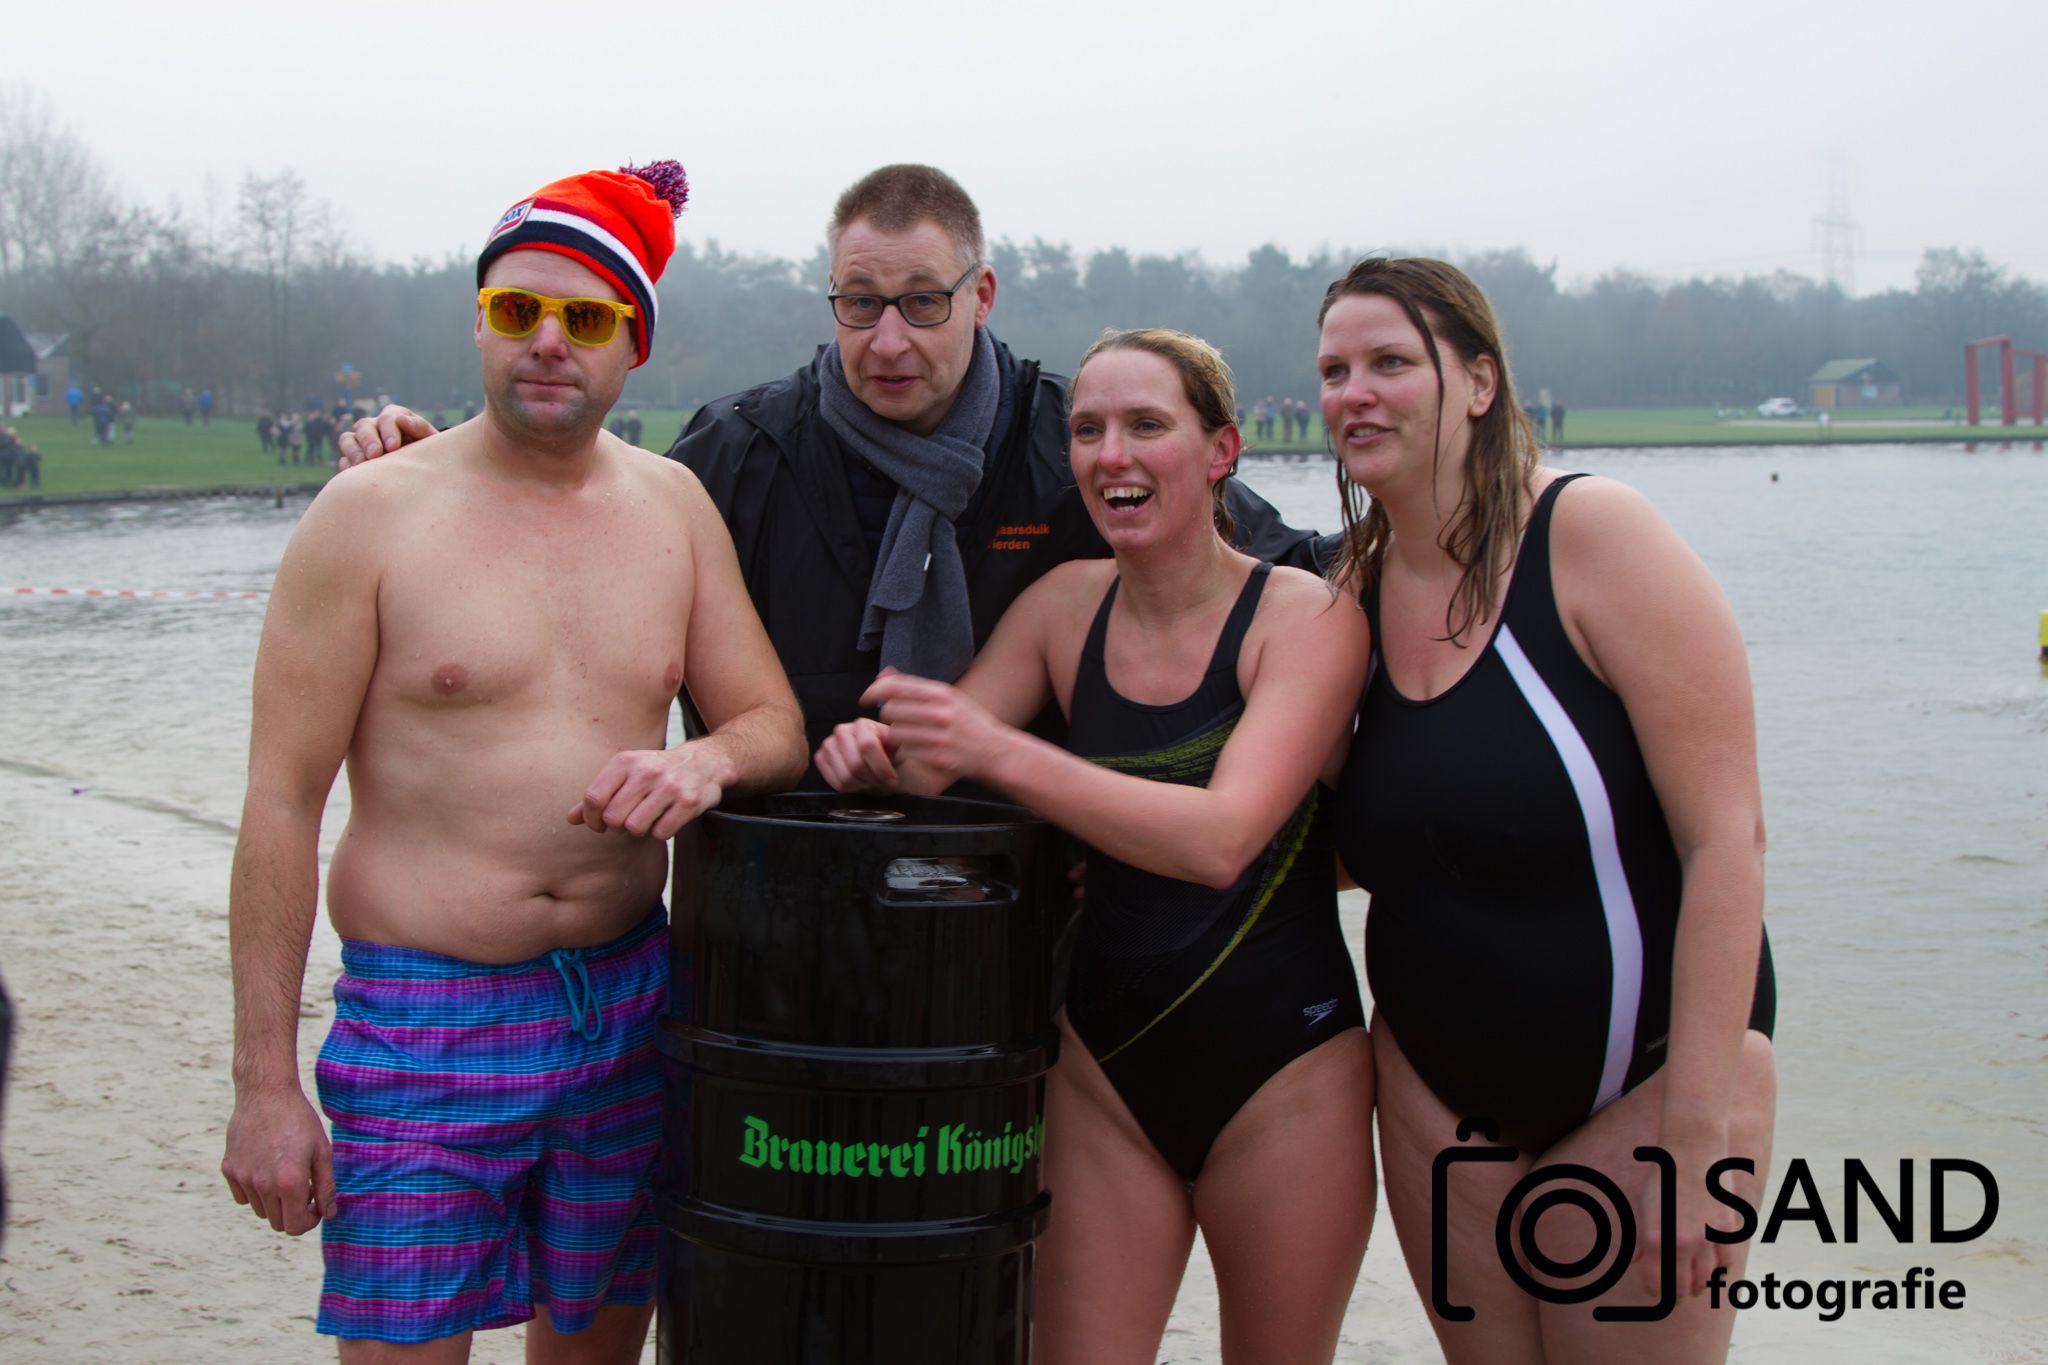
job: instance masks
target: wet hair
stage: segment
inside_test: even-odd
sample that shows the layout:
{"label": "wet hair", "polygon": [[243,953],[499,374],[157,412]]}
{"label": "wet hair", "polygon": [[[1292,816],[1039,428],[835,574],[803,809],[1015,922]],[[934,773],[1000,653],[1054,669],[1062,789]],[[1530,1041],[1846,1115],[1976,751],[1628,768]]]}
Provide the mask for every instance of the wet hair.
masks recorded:
{"label": "wet hair", "polygon": [[931,221],[945,231],[959,251],[961,269],[985,258],[985,244],[978,209],[962,187],[946,173],[929,166],[914,164],[891,164],[871,172],[846,189],[837,201],[827,232],[828,251],[835,255],[842,232],[856,221],[866,218],[878,232],[893,233],[909,232],[922,222]]}
{"label": "wet hair", "polygon": [[[1513,557],[1522,527],[1523,509],[1538,461],[1538,440],[1514,393],[1497,319],[1479,287],[1458,267],[1430,258],[1366,257],[1327,288],[1317,319],[1319,328],[1338,301],[1355,296],[1384,296],[1399,304],[1418,331],[1437,376],[1439,420],[1435,460],[1441,462],[1444,391],[1442,345],[1469,367],[1484,355],[1493,359],[1497,375],[1495,395],[1486,413],[1473,419],[1460,501],[1438,542],[1463,571],[1446,615],[1446,639],[1455,639],[1493,614],[1496,579]],[[1362,593],[1377,582],[1391,533],[1385,511],[1349,480],[1340,458],[1335,467],[1342,508],[1343,546],[1331,572],[1335,580],[1353,579]]]}
{"label": "wet hair", "polygon": [[[1082,356],[1067,390],[1070,406],[1081,373],[1095,357],[1112,350],[1136,350],[1156,356],[1172,365],[1181,378],[1183,393],[1206,434],[1212,435],[1235,422],[1236,399],[1233,376],[1220,351],[1209,342],[1189,334],[1166,328],[1123,329],[1106,329]],[[1235,525],[1224,495],[1230,472],[1211,485],[1213,519],[1218,533],[1228,542],[1234,543]]]}

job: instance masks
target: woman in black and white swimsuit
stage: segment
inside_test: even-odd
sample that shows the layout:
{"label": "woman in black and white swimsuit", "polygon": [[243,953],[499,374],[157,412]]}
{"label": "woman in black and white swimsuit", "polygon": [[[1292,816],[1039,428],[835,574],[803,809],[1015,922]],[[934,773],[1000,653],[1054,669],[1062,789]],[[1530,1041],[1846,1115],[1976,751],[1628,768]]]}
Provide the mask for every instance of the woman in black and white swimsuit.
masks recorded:
{"label": "woman in black and white swimsuit", "polygon": [[[1622,484],[1545,469],[1514,393],[1491,309],[1467,276],[1437,260],[1365,259],[1329,288],[1319,323],[1322,406],[1347,494],[1342,584],[1370,617],[1376,659],[1339,789],[1337,844],[1345,868],[1371,893],[1366,950],[1387,1205],[1450,1362],[1696,1362],[1725,1358],[1734,1311],[1700,1295],[1717,1265],[1739,1277],[1746,1247],[1711,1242],[1707,1225],[1733,1230],[1732,1212],[1706,1195],[1707,1169],[1730,1155],[1753,1161],[1755,1174],[1726,1179],[1754,1203],[1768,1163],[1776,1085],[1770,1034],[1776,994],[1763,929],[1763,832],[1750,684],[1741,633],[1712,576],[1647,502]],[[1569,1163],[1602,1172],[1631,1204],[1642,1260],[1601,1286],[1620,1246],[1596,1246],[1595,1214],[1537,1193],[1541,1169]],[[1553,1266],[1533,1294],[1503,1269],[1495,1222],[1505,1202],[1537,1220],[1525,1235]],[[1432,1228],[1436,1162],[1468,1118],[1514,1151],[1447,1167],[1441,1223]],[[1633,1153],[1648,1144],[1670,1152],[1676,1175],[1668,1187]],[[1637,1322],[1596,1320],[1600,1309],[1650,1310]],[[1473,1309],[1464,1322],[1438,1315],[1438,1302]],[[1591,1301],[1560,1303],[1557,1289],[1591,1291]],[[1661,1276],[1668,1219],[1672,1275]]]}

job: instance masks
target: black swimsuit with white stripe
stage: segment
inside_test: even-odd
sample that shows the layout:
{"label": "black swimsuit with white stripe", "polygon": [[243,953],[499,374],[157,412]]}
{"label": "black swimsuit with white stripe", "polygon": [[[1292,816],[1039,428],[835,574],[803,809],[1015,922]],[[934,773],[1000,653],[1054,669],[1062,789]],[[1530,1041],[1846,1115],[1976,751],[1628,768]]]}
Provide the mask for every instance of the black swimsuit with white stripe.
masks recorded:
{"label": "black swimsuit with white stripe", "polygon": [[[1376,657],[1339,791],[1336,843],[1345,866],[1370,893],[1365,962],[1374,1003],[1420,1077],[1457,1116],[1491,1118],[1503,1139],[1530,1153],[1541,1152],[1662,1066],[1668,1038],[1673,950],[1682,886],[1679,858],[1623,704],[1580,658],[1558,615],[1551,582],[1549,533],[1553,503],[1574,475],[1556,479],[1536,502],[1494,635],[1467,674],[1437,698],[1419,702],[1401,696]],[[1775,989],[1768,938],[1764,939],[1749,1026],[1769,1034],[1774,1020]],[[1364,604],[1379,639],[1376,592]]]}

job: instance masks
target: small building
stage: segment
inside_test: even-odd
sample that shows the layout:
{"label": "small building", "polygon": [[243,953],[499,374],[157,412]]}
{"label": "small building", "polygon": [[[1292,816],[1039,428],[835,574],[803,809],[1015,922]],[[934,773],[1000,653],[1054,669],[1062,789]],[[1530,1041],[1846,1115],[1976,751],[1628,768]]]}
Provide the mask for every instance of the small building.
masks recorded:
{"label": "small building", "polygon": [[1871,358],[1832,360],[1809,377],[1810,407],[1817,411],[1875,407],[1900,406],[1902,402],[1900,377],[1881,361]]}
{"label": "small building", "polygon": [[27,333],[27,338],[37,357],[37,373],[33,411],[38,415],[63,415],[66,411],[65,394],[73,384],[68,333],[32,333]]}
{"label": "small building", "polygon": [[[25,333],[9,318],[0,314],[0,416],[41,415],[61,415],[67,411],[63,396],[71,384],[68,334]],[[23,349],[28,357],[24,365]]]}
{"label": "small building", "polygon": [[37,369],[37,357],[33,346],[11,318],[0,314],[0,418],[16,416],[28,411],[33,402]]}

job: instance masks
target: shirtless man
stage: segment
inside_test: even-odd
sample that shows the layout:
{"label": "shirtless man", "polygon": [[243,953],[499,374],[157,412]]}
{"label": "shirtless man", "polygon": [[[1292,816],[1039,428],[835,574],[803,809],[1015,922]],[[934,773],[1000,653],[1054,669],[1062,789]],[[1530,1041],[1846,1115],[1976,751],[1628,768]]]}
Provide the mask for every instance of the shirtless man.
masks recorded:
{"label": "shirtless man", "polygon": [[[318,1330],[341,1337],[342,1361],[465,1360],[471,1331],[529,1320],[529,1361],[638,1361],[651,1309],[656,1225],[648,1201],[662,1086],[652,1030],[666,997],[665,840],[729,792],[788,785],[806,766],[800,712],[746,593],[723,521],[691,472],[600,430],[631,366],[645,360],[655,323],[653,285],[672,250],[681,168],[664,163],[629,175],[595,171],[551,184],[501,217],[478,262],[484,417],[331,483],[303,517],[280,566],[256,664],[250,777],[231,889],[236,1099],[222,1170],[237,1201],[294,1236],[322,1223],[326,1273]],[[353,801],[328,874],[328,912],[345,945],[335,1021],[316,1072],[332,1145],[300,1086],[295,1047],[300,993],[315,900],[322,805],[345,757]],[[712,727],[704,737],[664,750],[669,705],[684,682]]]}

